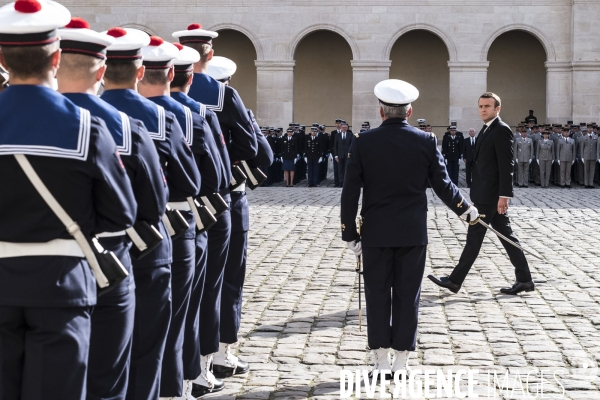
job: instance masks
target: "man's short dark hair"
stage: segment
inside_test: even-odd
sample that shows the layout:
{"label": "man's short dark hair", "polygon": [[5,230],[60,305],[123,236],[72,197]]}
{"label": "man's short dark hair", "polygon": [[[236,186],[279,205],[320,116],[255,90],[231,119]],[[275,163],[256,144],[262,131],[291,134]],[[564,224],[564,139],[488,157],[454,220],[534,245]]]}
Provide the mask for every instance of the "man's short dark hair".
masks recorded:
{"label": "man's short dark hair", "polygon": [[187,84],[189,80],[190,77],[192,76],[193,72],[189,71],[191,72],[176,72],[174,75],[173,81],[171,83],[171,88],[184,88]]}
{"label": "man's short dark hair", "polygon": [[500,107],[501,105],[501,100],[499,96],[491,92],[486,92],[480,96],[480,100],[482,98],[493,98],[495,101],[495,107]]}
{"label": "man's short dark hair", "polygon": [[126,84],[130,82],[135,79],[138,70],[142,64],[142,60],[114,60],[108,59],[106,63],[107,65],[107,69],[105,75],[105,79],[110,82],[116,84]]}
{"label": "man's short dark hair", "polygon": [[168,78],[169,69],[146,69],[144,76],[141,82],[144,84],[155,85],[164,85],[169,83]]}
{"label": "man's short dark hair", "polygon": [[58,42],[53,43],[41,46],[2,46],[1,50],[5,60],[6,66],[10,74],[11,79],[19,79],[44,78],[46,74],[52,67],[52,56],[59,47]]}

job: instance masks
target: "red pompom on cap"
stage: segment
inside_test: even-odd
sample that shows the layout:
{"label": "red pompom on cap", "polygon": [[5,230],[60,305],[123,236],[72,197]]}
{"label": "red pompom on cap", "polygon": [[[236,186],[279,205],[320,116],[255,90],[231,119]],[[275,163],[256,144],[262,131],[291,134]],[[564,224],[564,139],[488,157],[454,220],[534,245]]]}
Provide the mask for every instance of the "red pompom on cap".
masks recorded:
{"label": "red pompom on cap", "polygon": [[88,22],[82,18],[77,17],[73,17],[75,18],[72,18],[68,25],[65,26],[65,28],[74,29],[90,29],[90,26]]}
{"label": "red pompom on cap", "polygon": [[175,42],[172,44],[179,49],[177,50],[181,50],[179,51],[183,50],[184,46],[179,43]]}
{"label": "red pompom on cap", "polygon": [[188,30],[191,30],[202,29],[202,25],[198,23],[193,23],[188,26]]}
{"label": "red pompom on cap", "polygon": [[116,28],[112,28],[107,31],[107,35],[117,38],[124,36],[128,33],[127,32],[124,28],[118,27],[114,27]]}
{"label": "red pompom on cap", "polygon": [[15,3],[14,7],[16,11],[24,13],[35,13],[40,11],[42,7],[41,3],[39,1],[35,0],[17,0]]}
{"label": "red pompom on cap", "polygon": [[149,46],[159,46],[163,44],[164,42],[165,41],[161,38],[157,36],[150,36],[150,41]]}

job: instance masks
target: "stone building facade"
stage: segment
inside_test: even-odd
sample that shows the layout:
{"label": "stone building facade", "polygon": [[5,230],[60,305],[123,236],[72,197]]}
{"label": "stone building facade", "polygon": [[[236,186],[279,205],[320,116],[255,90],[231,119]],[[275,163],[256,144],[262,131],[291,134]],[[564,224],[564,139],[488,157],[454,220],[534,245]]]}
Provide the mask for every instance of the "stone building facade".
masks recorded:
{"label": "stone building facade", "polygon": [[378,126],[377,101],[373,94],[373,86],[379,81],[390,77],[414,81],[422,88],[422,100],[415,102],[415,118],[425,118],[441,127],[456,119],[460,129],[481,126],[475,102],[479,95],[489,89],[498,92],[504,100],[502,116],[514,126],[533,108],[541,122],[600,121],[600,0],[498,0],[492,3],[472,0],[307,0],[303,1],[283,0],[67,0],[62,3],[69,7],[74,15],[86,18],[95,29],[102,30],[118,25],[138,28],[169,39],[173,31],[185,29],[190,22],[200,22],[204,28],[223,32],[223,38],[233,38],[228,42],[215,40],[215,53],[229,56],[236,61],[237,49],[244,48],[245,53],[233,82],[255,110],[261,125],[285,126],[293,120],[307,124],[312,122],[331,123],[335,117],[345,118],[355,126],[366,120]]}

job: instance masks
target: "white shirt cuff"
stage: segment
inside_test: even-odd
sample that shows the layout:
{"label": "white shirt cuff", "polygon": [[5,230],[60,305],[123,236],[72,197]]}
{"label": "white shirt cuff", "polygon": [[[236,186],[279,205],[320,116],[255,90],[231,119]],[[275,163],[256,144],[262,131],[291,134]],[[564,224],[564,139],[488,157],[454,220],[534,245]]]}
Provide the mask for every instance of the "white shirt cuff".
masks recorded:
{"label": "white shirt cuff", "polygon": [[503,196],[498,196],[501,198],[511,199],[513,197]]}

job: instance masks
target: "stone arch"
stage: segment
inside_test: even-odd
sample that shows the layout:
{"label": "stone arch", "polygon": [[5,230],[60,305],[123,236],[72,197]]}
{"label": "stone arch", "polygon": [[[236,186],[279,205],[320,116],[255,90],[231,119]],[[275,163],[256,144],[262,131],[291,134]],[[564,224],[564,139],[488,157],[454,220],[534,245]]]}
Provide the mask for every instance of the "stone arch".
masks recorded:
{"label": "stone arch", "polygon": [[394,45],[401,36],[413,30],[423,30],[431,32],[440,38],[444,43],[448,51],[450,62],[458,61],[457,50],[453,40],[447,33],[432,25],[425,23],[415,23],[404,27],[394,34],[392,38],[388,42],[384,49],[382,60],[389,60],[392,49]]}
{"label": "stone arch", "polygon": [[296,35],[292,41],[287,56],[287,61],[293,61],[295,54],[297,48],[300,42],[308,35],[313,32],[321,30],[331,31],[338,34],[346,40],[352,51],[353,59],[358,61],[360,58],[360,54],[358,46],[354,38],[341,28],[335,25],[329,24],[315,24],[306,28]]}
{"label": "stone arch", "polygon": [[149,35],[152,36],[158,36],[158,32],[153,29],[145,25],[134,23],[126,23],[126,24],[119,25],[124,28],[130,28],[137,29],[143,31]]}
{"label": "stone arch", "polygon": [[530,25],[522,24],[517,23],[501,27],[490,36],[485,43],[481,53],[481,57],[480,61],[487,61],[490,48],[496,39],[504,33],[516,30],[528,33],[535,37],[542,45],[546,53],[547,61],[556,61],[556,53],[552,42],[538,29]]}
{"label": "stone arch", "polygon": [[210,27],[209,30],[213,31],[228,30],[232,30],[237,31],[245,35],[253,43],[257,56],[258,61],[264,60],[264,54],[262,44],[256,35],[246,28],[242,26],[237,24],[227,23],[221,23]]}

